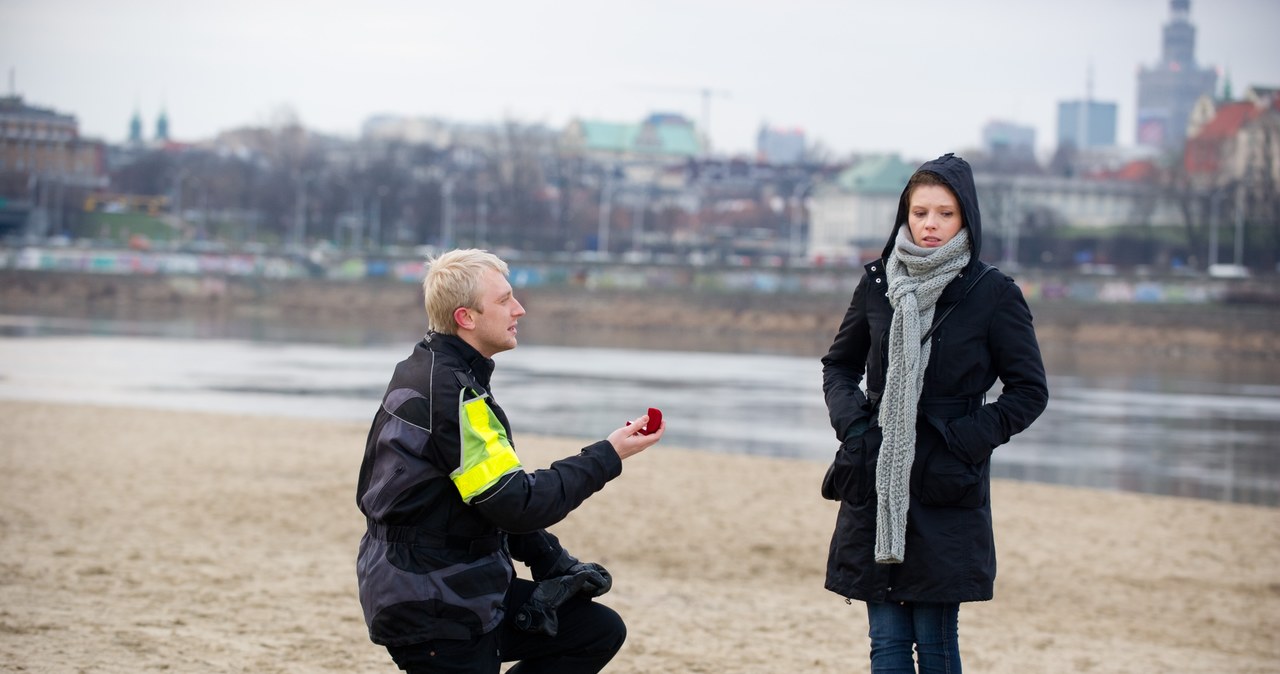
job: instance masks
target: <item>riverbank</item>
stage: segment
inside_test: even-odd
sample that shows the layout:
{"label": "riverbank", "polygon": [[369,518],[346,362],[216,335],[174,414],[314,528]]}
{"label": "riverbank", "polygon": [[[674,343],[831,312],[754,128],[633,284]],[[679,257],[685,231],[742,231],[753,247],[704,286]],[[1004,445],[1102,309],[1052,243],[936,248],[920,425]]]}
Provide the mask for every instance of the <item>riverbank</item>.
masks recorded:
{"label": "riverbank", "polygon": [[[0,668],[4,671],[395,672],[386,652],[368,642],[355,593],[353,561],[363,524],[352,498],[367,424],[0,401]],[[995,601],[966,605],[961,613],[962,649],[967,669],[995,674],[1034,672],[1270,672],[1280,652],[1280,539],[1274,509],[996,480],[992,504],[1001,560]],[[628,620],[629,639],[609,671],[624,674],[656,672],[868,672],[863,610],[822,589],[826,549],[837,506],[817,496],[822,464],[703,452],[660,445],[626,462],[623,475],[554,529],[574,554],[607,565],[616,581],[604,600]],[[516,435],[517,447],[527,467],[541,467],[579,447],[580,441]]]}
{"label": "riverbank", "polygon": [[[396,281],[352,281],[103,274],[0,270],[0,313],[146,321],[183,321],[206,336],[260,335],[282,332],[336,335],[341,339],[364,342],[383,340],[402,342],[416,339],[427,328],[418,285]],[[578,285],[546,285],[516,290],[529,312],[521,322],[521,340],[528,344],[756,353],[819,357],[828,348],[850,299],[846,291],[800,293],[656,289],[593,289]],[[1049,369],[1093,369],[1102,372],[1175,367],[1198,373],[1280,376],[1280,304],[1101,302],[1039,299],[1031,302],[1042,347]]]}

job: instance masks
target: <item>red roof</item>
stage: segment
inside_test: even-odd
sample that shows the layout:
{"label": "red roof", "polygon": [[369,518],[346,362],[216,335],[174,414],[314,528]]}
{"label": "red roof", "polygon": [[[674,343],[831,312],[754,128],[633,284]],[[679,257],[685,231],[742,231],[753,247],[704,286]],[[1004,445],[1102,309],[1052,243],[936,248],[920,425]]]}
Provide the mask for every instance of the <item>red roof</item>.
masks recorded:
{"label": "red roof", "polygon": [[1153,161],[1143,160],[1129,162],[1116,172],[1115,176],[1117,180],[1140,182],[1153,179],[1159,172]]}
{"label": "red roof", "polygon": [[1193,139],[1208,138],[1226,139],[1235,136],[1244,124],[1258,116],[1259,110],[1253,103],[1246,101],[1240,101],[1224,104],[1218,107],[1213,118],[1199,132]]}
{"label": "red roof", "polygon": [[1193,137],[1187,141],[1184,157],[1184,166],[1189,174],[1215,173],[1219,168],[1222,147],[1225,142],[1235,137],[1246,123],[1257,117],[1261,111],[1252,103],[1244,101],[1223,104],[1218,107],[1213,118]]}
{"label": "red roof", "polygon": [[1151,180],[1160,173],[1154,162],[1147,160],[1135,160],[1127,163],[1115,170],[1101,170],[1090,173],[1087,177],[1096,179],[1135,182],[1145,182]]}

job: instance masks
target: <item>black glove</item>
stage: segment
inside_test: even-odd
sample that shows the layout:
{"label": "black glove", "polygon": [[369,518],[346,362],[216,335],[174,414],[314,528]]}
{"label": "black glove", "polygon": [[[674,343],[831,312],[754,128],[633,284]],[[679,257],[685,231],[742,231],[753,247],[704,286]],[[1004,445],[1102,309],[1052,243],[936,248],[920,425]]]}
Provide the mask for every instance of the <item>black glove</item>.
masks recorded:
{"label": "black glove", "polygon": [[584,582],[579,592],[588,597],[597,597],[606,593],[611,589],[612,581],[610,573],[601,565],[594,563],[577,563],[568,570],[567,575],[584,577]]}
{"label": "black glove", "polygon": [[522,631],[554,637],[558,631],[558,620],[557,609],[575,595],[581,593],[588,597],[596,597],[611,589],[611,576],[602,566],[592,563],[577,563],[570,567],[565,574],[540,581],[528,600],[514,614],[514,626]]}
{"label": "black glove", "polygon": [[845,438],[845,442],[853,441],[862,436],[869,428],[869,418],[864,417],[858,419],[850,425]]}

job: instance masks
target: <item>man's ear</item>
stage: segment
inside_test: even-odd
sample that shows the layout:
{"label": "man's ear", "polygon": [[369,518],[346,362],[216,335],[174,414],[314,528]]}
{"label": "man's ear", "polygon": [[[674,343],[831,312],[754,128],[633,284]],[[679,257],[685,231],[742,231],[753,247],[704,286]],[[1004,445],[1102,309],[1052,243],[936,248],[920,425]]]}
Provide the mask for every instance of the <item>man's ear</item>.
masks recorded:
{"label": "man's ear", "polygon": [[459,328],[469,330],[474,328],[475,324],[469,309],[465,307],[457,307],[453,313],[453,318],[456,324]]}

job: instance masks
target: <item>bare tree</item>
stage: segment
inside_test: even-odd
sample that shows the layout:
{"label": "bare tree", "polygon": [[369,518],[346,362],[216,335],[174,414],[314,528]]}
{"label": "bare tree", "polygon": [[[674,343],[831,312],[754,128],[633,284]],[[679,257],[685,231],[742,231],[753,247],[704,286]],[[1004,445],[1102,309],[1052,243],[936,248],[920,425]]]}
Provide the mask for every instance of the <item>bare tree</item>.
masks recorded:
{"label": "bare tree", "polygon": [[1257,135],[1245,172],[1244,181],[1246,193],[1244,218],[1253,225],[1251,229],[1266,234],[1269,240],[1264,245],[1247,247],[1262,264],[1263,268],[1270,271],[1280,269],[1280,159],[1280,111],[1268,110],[1256,120],[1249,132]]}
{"label": "bare tree", "polygon": [[114,190],[121,193],[143,195],[163,195],[168,193],[175,167],[175,155],[159,150],[146,152],[133,161],[112,172],[110,179]]}
{"label": "bare tree", "polygon": [[1205,269],[1212,261],[1207,256],[1203,263],[1199,262],[1198,253],[1207,249],[1208,234],[1217,201],[1221,199],[1220,187],[1216,191],[1211,179],[1200,176],[1192,176],[1183,161],[1176,160],[1167,162],[1168,167],[1161,191],[1163,197],[1175,203],[1182,216],[1185,242],[1189,252],[1188,264]]}

